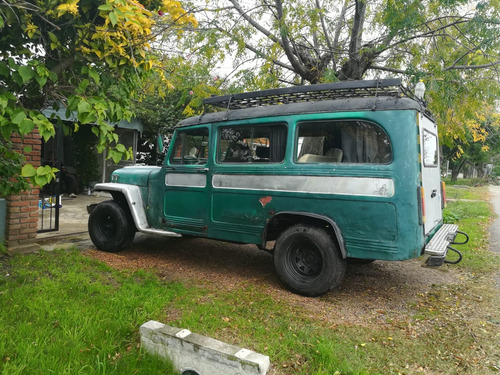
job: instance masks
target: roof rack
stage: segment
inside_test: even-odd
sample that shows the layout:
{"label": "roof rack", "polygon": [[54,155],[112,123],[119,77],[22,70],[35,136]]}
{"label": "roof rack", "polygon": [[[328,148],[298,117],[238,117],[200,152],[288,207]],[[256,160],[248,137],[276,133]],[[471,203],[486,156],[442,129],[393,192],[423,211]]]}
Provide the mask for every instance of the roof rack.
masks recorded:
{"label": "roof rack", "polygon": [[351,98],[384,96],[416,98],[409,90],[403,87],[401,78],[388,79],[349,81],[321,84],[274,89],[213,97],[204,99],[203,103],[227,109],[237,109],[300,102],[329,100]]}

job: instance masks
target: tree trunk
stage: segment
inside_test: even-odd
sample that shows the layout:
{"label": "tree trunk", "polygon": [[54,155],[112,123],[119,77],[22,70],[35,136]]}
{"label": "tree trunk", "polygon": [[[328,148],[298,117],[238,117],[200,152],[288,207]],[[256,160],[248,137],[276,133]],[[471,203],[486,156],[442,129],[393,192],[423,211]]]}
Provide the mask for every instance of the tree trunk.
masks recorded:
{"label": "tree trunk", "polygon": [[461,171],[467,160],[465,159],[460,160],[460,161],[453,163],[452,167],[452,171],[451,182],[456,182],[458,178],[458,176]]}

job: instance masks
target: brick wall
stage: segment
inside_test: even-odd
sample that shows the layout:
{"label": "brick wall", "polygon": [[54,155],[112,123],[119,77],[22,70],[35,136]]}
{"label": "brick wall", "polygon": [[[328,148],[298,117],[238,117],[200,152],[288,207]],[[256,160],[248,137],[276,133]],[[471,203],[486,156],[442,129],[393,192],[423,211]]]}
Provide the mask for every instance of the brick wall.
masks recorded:
{"label": "brick wall", "polygon": [[[10,253],[17,253],[33,251],[37,249],[36,240],[38,225],[38,211],[39,189],[32,187],[29,191],[21,192],[20,194],[7,197],[7,213],[5,233],[6,246]],[[35,130],[22,139],[17,135],[13,135],[11,139],[15,150],[25,155],[27,162],[32,164],[35,168],[41,165],[41,138],[38,132]],[[24,153],[23,151],[25,146],[32,146],[32,153]]]}

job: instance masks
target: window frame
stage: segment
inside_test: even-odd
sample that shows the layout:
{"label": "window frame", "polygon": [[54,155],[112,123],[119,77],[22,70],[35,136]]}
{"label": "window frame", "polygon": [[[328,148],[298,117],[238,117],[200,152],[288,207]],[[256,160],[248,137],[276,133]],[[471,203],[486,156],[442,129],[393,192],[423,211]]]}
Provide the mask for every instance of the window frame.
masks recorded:
{"label": "window frame", "polygon": [[[435,168],[439,167],[439,147],[438,138],[437,134],[434,133],[429,130],[424,128],[422,132],[422,163],[424,167],[429,168]],[[430,145],[429,144],[428,140],[426,143],[426,133],[430,134],[433,138],[435,142],[433,142],[435,145],[435,150],[434,157],[435,155],[435,160],[432,164],[428,164],[427,162],[426,155],[427,145]]]}
{"label": "window frame", "polygon": [[[394,161],[394,153],[393,142],[388,132],[381,125],[374,121],[361,118],[362,119],[354,118],[327,118],[323,119],[307,120],[304,119],[297,121],[295,128],[295,133],[293,141],[294,145],[293,154],[293,162],[297,165],[329,165],[333,164],[338,165],[358,165],[362,166],[371,165],[377,165],[381,166],[386,165],[391,165]],[[348,122],[368,124],[384,134],[389,143],[388,145],[390,152],[390,159],[386,162],[366,163],[368,162],[331,162],[327,161],[323,162],[299,162],[298,159],[299,133],[301,126],[306,123],[312,124],[313,123],[323,124],[330,123],[348,123]]]}
{"label": "window frame", "polygon": [[[171,149],[170,154],[168,158],[168,164],[172,166],[179,167],[191,166],[196,167],[204,166],[209,163],[211,148],[211,127],[206,125],[194,127],[182,128],[176,129],[175,133],[175,137],[171,145]],[[206,141],[201,140],[201,142],[207,142],[206,149],[206,158],[200,159],[196,157],[197,162],[191,163],[186,163],[182,162],[186,156],[181,156],[180,158],[181,162],[175,162],[174,159],[176,152],[176,146],[179,140],[182,138],[183,134],[187,134],[190,132],[195,132],[202,130],[206,130],[206,134],[202,137],[206,137]],[[184,144],[181,147],[181,153],[184,153]],[[198,162],[202,159],[203,163]]]}
{"label": "window frame", "polygon": [[[287,122],[279,121],[277,122],[251,123],[237,124],[239,123],[227,124],[222,124],[216,128],[216,143],[214,159],[216,164],[225,166],[232,165],[250,165],[254,166],[261,165],[275,165],[284,164],[286,157],[288,142],[288,136],[289,126]],[[281,127],[283,130],[282,134],[284,142],[282,160],[276,161],[258,162],[257,160],[243,161],[234,161],[234,162],[222,160],[221,156],[225,153],[221,149],[223,140],[222,139],[222,130],[231,128],[238,129],[246,129],[244,130],[259,128],[267,128],[276,127]],[[270,139],[271,132],[269,132],[269,137],[267,137],[270,143],[269,147],[271,148],[271,137]]]}

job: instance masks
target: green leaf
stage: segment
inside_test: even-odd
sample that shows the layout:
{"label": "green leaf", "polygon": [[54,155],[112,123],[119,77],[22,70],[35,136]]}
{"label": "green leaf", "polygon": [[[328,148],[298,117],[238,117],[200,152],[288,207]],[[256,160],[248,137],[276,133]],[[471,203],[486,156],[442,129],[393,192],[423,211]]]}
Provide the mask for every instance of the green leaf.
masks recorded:
{"label": "green leaf", "polygon": [[22,86],[23,84],[23,80],[18,71],[14,71],[12,74],[12,79],[18,86]]}
{"label": "green leaf", "polygon": [[95,69],[91,68],[89,71],[89,77],[90,77],[94,80],[96,84],[99,84],[100,80],[99,74],[98,73]]}
{"label": "green leaf", "polygon": [[83,99],[78,103],[78,110],[79,114],[87,113],[91,111],[92,109],[92,108],[91,104],[87,101]]}
{"label": "green leaf", "polygon": [[10,74],[10,70],[7,64],[1,61],[0,62],[0,75],[1,75],[8,78]]}
{"label": "green leaf", "polygon": [[56,82],[58,79],[58,77],[56,73],[52,71],[50,71],[49,74],[49,78],[52,82]]}
{"label": "green leaf", "polygon": [[4,24],[3,17],[0,17],[0,29],[3,28]]}
{"label": "green leaf", "polygon": [[32,177],[36,175],[37,173],[36,169],[31,164],[27,164],[22,167],[21,174],[24,177]]}
{"label": "green leaf", "polygon": [[107,158],[111,158],[114,162],[116,164],[118,164],[121,160],[123,155],[122,153],[115,150],[110,149],[109,152],[109,157]]}
{"label": "green leaf", "polygon": [[117,144],[115,148],[116,148],[117,151],[122,153],[126,153],[127,150],[126,149],[124,145],[122,144]]}
{"label": "green leaf", "polygon": [[28,118],[24,118],[19,125],[19,130],[22,135],[30,133],[35,127],[35,123],[30,119]]}
{"label": "green leaf", "polygon": [[28,154],[32,152],[32,146],[26,146],[23,148],[23,152],[26,154]]}
{"label": "green leaf", "polygon": [[8,100],[5,96],[1,95],[3,96],[0,96],[0,109],[2,112],[3,114],[3,112],[8,105]]}
{"label": "green leaf", "polygon": [[47,77],[42,77],[38,75],[35,78],[41,88],[45,85],[47,81]]}
{"label": "green leaf", "polygon": [[23,81],[23,83],[27,83],[28,82],[34,77],[35,73],[31,68],[32,67],[25,66],[21,66],[18,68],[18,72],[21,77]]}
{"label": "green leaf", "polygon": [[0,127],[0,132],[3,138],[7,140],[11,138],[10,137],[12,134],[13,128],[11,127],[13,126],[8,123],[7,124]]}
{"label": "green leaf", "polygon": [[11,117],[11,122],[17,125],[20,125],[23,120],[26,119],[26,115],[24,111],[22,109],[16,108],[14,111],[13,115]]}
{"label": "green leaf", "polygon": [[114,12],[110,12],[108,15],[111,22],[113,26],[116,26],[117,22],[117,18],[115,13]]}
{"label": "green leaf", "polygon": [[79,87],[79,91],[83,93],[86,89],[89,86],[90,82],[88,79],[84,79],[80,82]]}
{"label": "green leaf", "polygon": [[105,11],[110,11],[112,8],[113,7],[109,4],[105,4],[100,6],[99,5],[98,10]]}
{"label": "green leaf", "polygon": [[49,30],[48,34],[50,39],[53,43],[57,44],[58,40],[57,36],[51,32]]}

